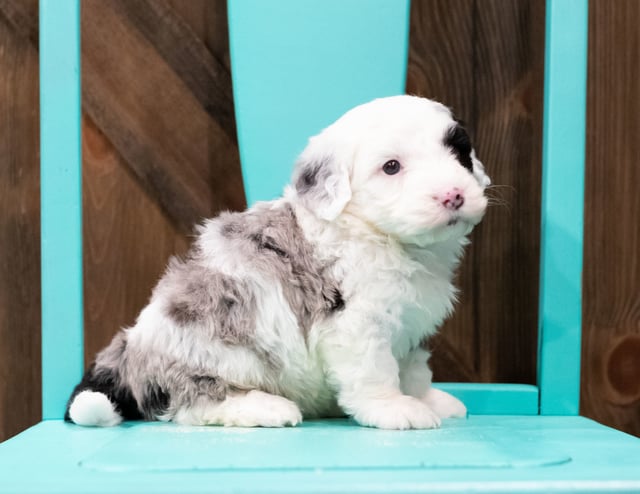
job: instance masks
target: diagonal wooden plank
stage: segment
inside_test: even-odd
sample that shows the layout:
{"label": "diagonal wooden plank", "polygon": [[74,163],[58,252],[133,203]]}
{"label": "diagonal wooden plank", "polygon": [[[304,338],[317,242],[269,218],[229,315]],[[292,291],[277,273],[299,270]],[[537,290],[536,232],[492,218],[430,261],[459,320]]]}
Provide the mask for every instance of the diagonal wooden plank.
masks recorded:
{"label": "diagonal wooden plank", "polygon": [[[219,128],[174,71],[168,66],[152,44],[131,24],[130,20],[118,13],[114,3],[97,0],[84,0],[82,13],[83,91],[85,109],[129,164],[134,172],[172,218],[181,231],[190,231],[193,224],[223,208],[240,209],[244,206],[244,195],[237,148]],[[214,159],[210,159],[212,148]]]}
{"label": "diagonal wooden plank", "polygon": [[[147,39],[192,92],[195,97],[214,120],[216,120],[231,140],[236,141],[236,134],[231,75],[227,67],[215,57],[189,26],[172,8],[166,0],[112,0],[115,10],[129,20]],[[219,1],[215,4],[222,8],[227,4]]]}
{"label": "diagonal wooden plank", "polygon": [[38,0],[0,0],[0,15],[4,16],[14,29],[16,33],[30,40],[32,44],[36,47],[38,46]]}
{"label": "diagonal wooden plank", "polygon": [[[192,92],[195,97],[231,140],[235,142],[237,138],[236,131],[231,76],[229,68],[223,61],[225,54],[221,53],[213,54],[188,25],[165,0],[111,0],[118,13],[128,18],[132,25],[144,35]],[[27,38],[37,47],[38,41],[38,0],[0,0],[0,15],[4,16],[19,34]],[[219,0],[215,4],[218,9],[226,9],[226,2]],[[217,28],[227,30],[224,24]]]}
{"label": "diagonal wooden plank", "polygon": [[93,361],[97,352],[106,346],[119,328],[131,325],[142,307],[147,303],[151,290],[164,269],[170,255],[182,255],[187,251],[189,240],[187,235],[180,234],[155,202],[141,188],[140,182],[131,174],[113,145],[86,115],[83,119],[83,202],[84,232],[85,311],[85,360],[87,364]]}
{"label": "diagonal wooden plank", "polygon": [[[155,36],[162,38],[162,34],[143,36],[136,17],[131,17],[121,10],[120,3],[85,0],[82,8],[83,50],[83,108],[125,159],[145,190],[152,195],[180,230],[185,233],[190,232],[194,223],[222,209],[242,209],[246,205],[236,142],[230,81],[227,69],[210,54],[204,54],[206,48],[186,25],[169,12],[165,2],[155,7],[157,21],[174,24],[171,35],[165,39],[157,39],[163,53],[149,40]],[[28,38],[36,50],[38,36],[37,1],[0,0],[0,12],[20,35]],[[204,95],[208,83],[219,88],[217,96]],[[187,47],[170,49],[167,39],[181,44],[185,36]],[[227,76],[230,84],[211,82],[214,78],[221,82]],[[205,75],[196,68],[203,62]],[[186,74],[191,64],[195,67],[191,75]],[[186,52],[187,62],[177,60]],[[165,60],[164,55],[173,61],[173,66]],[[220,118],[213,117],[220,110]]]}

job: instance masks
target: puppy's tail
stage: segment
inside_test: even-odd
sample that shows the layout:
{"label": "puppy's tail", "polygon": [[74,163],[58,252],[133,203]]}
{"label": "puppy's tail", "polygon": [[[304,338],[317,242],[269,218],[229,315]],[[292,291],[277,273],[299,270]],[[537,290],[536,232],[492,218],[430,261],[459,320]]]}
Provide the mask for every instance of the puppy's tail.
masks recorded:
{"label": "puppy's tail", "polygon": [[106,368],[100,368],[93,364],[86,372],[81,382],[76,386],[69,400],[65,416],[65,420],[84,426],[95,426],[106,427],[118,425],[125,419],[139,419],[143,417],[138,409],[137,404],[128,387],[121,386],[117,370]]}
{"label": "puppy's tail", "polygon": [[[118,425],[125,419],[130,419],[134,420],[142,418],[138,405],[129,388],[122,380],[118,368],[126,346],[124,336],[120,333],[112,342],[98,357],[98,363],[94,363],[86,372],[82,380],[75,388],[69,400],[65,416],[65,421],[71,421],[79,425],[108,427]],[[114,368],[99,364],[106,360],[110,361]]]}

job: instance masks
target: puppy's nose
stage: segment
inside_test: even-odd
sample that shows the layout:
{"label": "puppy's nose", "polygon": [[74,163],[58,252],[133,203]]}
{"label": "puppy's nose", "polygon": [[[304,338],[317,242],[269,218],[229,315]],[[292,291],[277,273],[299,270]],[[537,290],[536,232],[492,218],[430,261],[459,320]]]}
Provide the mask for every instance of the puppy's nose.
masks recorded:
{"label": "puppy's nose", "polygon": [[454,188],[449,191],[441,196],[441,202],[444,207],[450,210],[458,210],[464,203],[464,197],[461,190],[457,188]]}

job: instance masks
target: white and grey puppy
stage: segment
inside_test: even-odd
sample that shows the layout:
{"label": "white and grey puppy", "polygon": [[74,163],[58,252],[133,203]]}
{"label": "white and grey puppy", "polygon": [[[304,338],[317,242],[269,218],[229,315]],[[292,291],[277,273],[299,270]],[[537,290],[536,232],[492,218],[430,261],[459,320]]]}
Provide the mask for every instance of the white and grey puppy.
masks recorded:
{"label": "white and grey puppy", "polygon": [[303,418],[349,415],[362,425],[391,429],[436,428],[445,417],[466,415],[465,405],[450,395],[432,388],[427,352],[421,346],[451,312],[457,292],[451,281],[472,228],[481,221],[487,205],[483,190],[490,182],[473,151],[466,132],[444,105],[419,97],[398,96],[375,100],[350,111],[311,140],[297,162],[292,184],[278,200],[261,203],[242,213],[226,213],[205,222],[187,259],[172,261],[133,327],[120,332],[94,362],[71,396],[66,418],[80,425],[114,426],[124,419],[172,420],[182,424],[252,426],[282,426],[298,424]]}

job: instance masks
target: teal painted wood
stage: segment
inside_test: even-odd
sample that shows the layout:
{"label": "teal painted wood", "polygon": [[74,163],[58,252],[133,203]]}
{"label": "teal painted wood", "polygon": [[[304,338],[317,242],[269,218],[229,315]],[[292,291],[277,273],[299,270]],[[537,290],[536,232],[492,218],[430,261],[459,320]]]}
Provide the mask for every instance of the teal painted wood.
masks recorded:
{"label": "teal painted wood", "polygon": [[278,197],[289,180],[294,160],[304,147],[308,139],[352,107],[375,98],[404,93],[408,54],[409,0],[269,0],[233,0],[228,3],[228,13],[234,96],[240,153],[248,204]]}
{"label": "teal painted wood", "polygon": [[433,386],[450,393],[460,399],[466,406],[469,414],[496,415],[537,415],[539,411],[539,394],[537,386],[519,384],[499,383],[438,383]]}
{"label": "teal painted wood", "polygon": [[250,429],[211,427],[182,427],[169,423],[131,423],[115,428],[83,428],[58,421],[46,421],[0,445],[0,492],[65,493],[117,492],[190,493],[219,492],[255,493],[382,492],[640,492],[640,440],[581,417],[521,416],[472,416],[468,419],[448,419],[439,430],[413,431],[384,431],[354,426],[346,420],[310,421],[297,428],[277,429]]}
{"label": "teal painted wood", "polygon": [[579,406],[581,336],[581,317],[585,143],[588,5],[588,0],[548,0],[546,19],[546,49],[544,95],[542,205],[540,311],[538,383],[541,391],[541,414],[578,414]]}
{"label": "teal painted wood", "polygon": [[80,380],[83,370],[83,334],[81,149],[80,40],[80,0],[40,0],[40,87],[41,149],[41,258],[42,280],[42,381],[43,415],[44,419],[61,418],[64,413],[65,403],[73,386]]}

